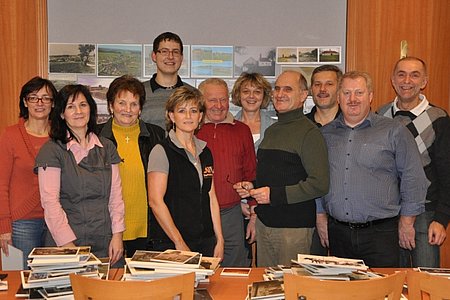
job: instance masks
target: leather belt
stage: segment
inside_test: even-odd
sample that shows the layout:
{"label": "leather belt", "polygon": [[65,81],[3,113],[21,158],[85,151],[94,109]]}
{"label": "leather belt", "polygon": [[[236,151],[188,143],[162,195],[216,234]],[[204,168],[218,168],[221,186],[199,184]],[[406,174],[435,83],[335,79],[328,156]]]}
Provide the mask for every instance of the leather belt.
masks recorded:
{"label": "leather belt", "polygon": [[393,217],[389,218],[379,219],[362,223],[355,223],[340,221],[330,216],[328,217],[336,223],[347,226],[351,229],[360,229],[367,228],[372,226],[377,225],[391,221],[397,220],[398,218],[398,216]]}

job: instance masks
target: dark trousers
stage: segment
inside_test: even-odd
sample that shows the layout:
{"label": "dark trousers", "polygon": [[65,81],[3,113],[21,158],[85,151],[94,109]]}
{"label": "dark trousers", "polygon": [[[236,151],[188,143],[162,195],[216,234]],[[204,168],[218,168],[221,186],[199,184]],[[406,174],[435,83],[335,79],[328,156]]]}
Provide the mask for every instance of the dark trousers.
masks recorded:
{"label": "dark trousers", "polygon": [[339,223],[331,218],[329,218],[328,229],[330,251],[330,255],[346,258],[362,259],[370,267],[399,267],[399,251],[400,253],[398,230],[398,219],[394,218],[382,223],[377,224],[364,228],[351,228],[350,226]]}
{"label": "dark trousers", "polygon": [[[216,240],[215,236],[211,236],[211,237],[194,240],[185,240],[186,244],[187,244],[191,251],[200,253],[204,256],[213,257],[214,253],[214,248],[216,244]],[[150,240],[150,250],[157,251],[164,251],[168,249],[175,249],[174,243],[170,241],[156,240]]]}
{"label": "dark trousers", "polygon": [[125,241],[124,242],[125,253],[126,257],[132,257],[134,254],[136,250],[148,250],[148,239],[146,238],[137,238],[137,239]]}

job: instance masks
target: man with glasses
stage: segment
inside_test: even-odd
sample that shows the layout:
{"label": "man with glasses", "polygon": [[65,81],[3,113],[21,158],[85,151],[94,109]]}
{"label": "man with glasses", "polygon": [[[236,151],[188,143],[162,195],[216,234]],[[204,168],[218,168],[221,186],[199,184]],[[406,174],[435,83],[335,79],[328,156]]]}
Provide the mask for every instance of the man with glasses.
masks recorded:
{"label": "man with glasses", "polygon": [[309,253],[313,231],[316,221],[315,198],[325,195],[328,191],[329,181],[329,173],[327,151],[325,142],[318,128],[303,115],[303,104],[308,94],[307,80],[299,72],[291,71],[285,71],[277,77],[272,100],[278,116],[278,121],[266,129],[264,138],[259,147],[257,154],[256,184],[254,190],[252,182],[241,182],[234,185],[241,197],[247,197],[251,196],[259,203],[255,209],[257,215],[256,226],[256,231],[258,266],[263,267],[281,265],[290,265],[292,259],[297,259],[297,253]]}
{"label": "man with glasses", "polygon": [[144,122],[156,124],[165,129],[165,109],[166,101],[175,89],[183,85],[190,86],[183,82],[178,74],[180,68],[183,60],[183,42],[177,34],[170,32],[164,32],[155,38],[153,42],[153,50],[151,54],[152,61],[156,63],[157,71],[149,81],[144,82],[146,94],[146,100],[142,109],[141,118]]}

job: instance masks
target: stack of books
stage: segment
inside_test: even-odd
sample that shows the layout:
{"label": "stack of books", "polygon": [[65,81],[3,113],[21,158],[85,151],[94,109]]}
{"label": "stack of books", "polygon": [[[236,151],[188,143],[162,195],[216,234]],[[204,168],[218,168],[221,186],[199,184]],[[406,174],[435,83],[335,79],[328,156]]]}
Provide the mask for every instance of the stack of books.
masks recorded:
{"label": "stack of books", "polygon": [[31,293],[40,293],[44,299],[72,299],[73,295],[71,290],[69,274],[74,273],[89,277],[100,278],[104,275],[99,272],[99,267],[102,263],[90,250],[89,246],[83,247],[70,247],[66,248],[54,247],[44,247],[34,248],[28,257],[28,265],[31,270],[27,270],[21,271],[21,280],[23,289],[29,289]]}
{"label": "stack of books", "polygon": [[173,250],[170,249],[162,252],[154,251],[148,251],[140,250],[136,251],[132,258],[126,258],[126,263],[123,280],[151,280],[173,276],[193,272],[196,274],[196,282],[207,282],[209,276],[213,275],[216,270],[219,266],[220,260],[219,258],[201,256],[203,254],[196,252]]}
{"label": "stack of books", "polygon": [[420,267],[417,269],[421,272],[425,272],[430,274],[439,276],[446,277],[449,279],[450,279],[450,268],[438,268],[424,267]]}
{"label": "stack of books", "polygon": [[319,279],[332,280],[356,280],[373,278],[381,276],[368,271],[369,267],[365,264],[363,260],[355,259],[342,258],[331,256],[322,256],[298,254],[297,260],[292,260],[293,266],[290,271],[294,274],[314,276]]}

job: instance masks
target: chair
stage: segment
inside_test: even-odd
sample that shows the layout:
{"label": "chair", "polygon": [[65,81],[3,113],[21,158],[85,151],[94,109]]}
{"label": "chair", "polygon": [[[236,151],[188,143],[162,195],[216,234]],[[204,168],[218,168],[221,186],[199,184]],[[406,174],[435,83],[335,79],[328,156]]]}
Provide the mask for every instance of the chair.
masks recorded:
{"label": "chair", "polygon": [[195,272],[182,275],[160,279],[148,282],[144,281],[125,281],[103,280],[85,277],[80,275],[70,274],[70,278],[75,300],[116,300],[131,299],[135,300],[144,299],[168,299],[173,300],[174,296],[179,295],[181,300],[193,299],[194,289]]}
{"label": "chair", "polygon": [[[436,275],[432,275],[424,272],[412,271],[408,271],[407,275],[408,291],[408,299],[413,300],[419,300],[426,299],[435,300],[450,299],[450,279]],[[422,298],[422,293],[428,294],[430,297]]]}
{"label": "chair", "polygon": [[298,300],[302,296],[309,300],[327,300],[331,299],[336,300],[370,300],[378,299],[383,300],[387,299],[392,300],[396,300],[400,299],[402,290],[406,275],[406,272],[402,271],[385,277],[366,280],[346,281],[321,280],[307,276],[302,276],[291,274],[285,274],[284,278],[285,300]]}

